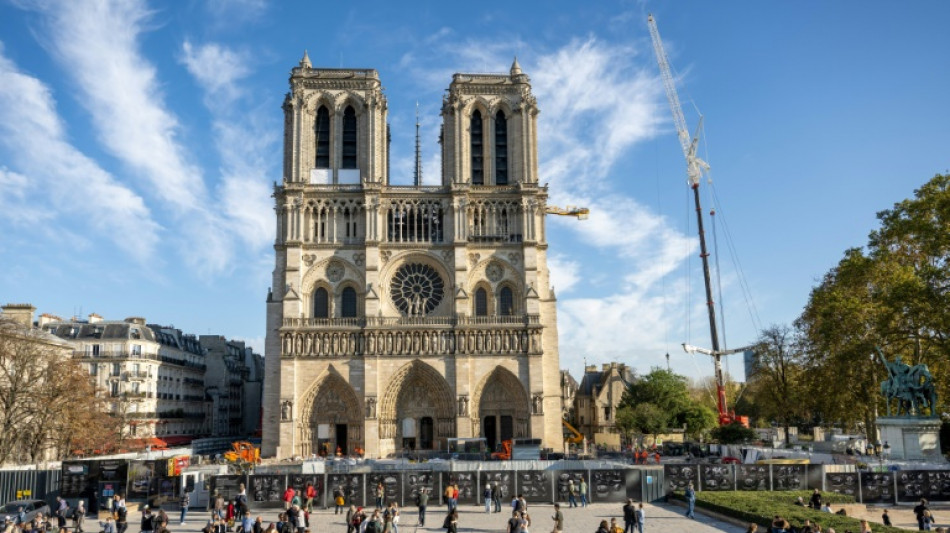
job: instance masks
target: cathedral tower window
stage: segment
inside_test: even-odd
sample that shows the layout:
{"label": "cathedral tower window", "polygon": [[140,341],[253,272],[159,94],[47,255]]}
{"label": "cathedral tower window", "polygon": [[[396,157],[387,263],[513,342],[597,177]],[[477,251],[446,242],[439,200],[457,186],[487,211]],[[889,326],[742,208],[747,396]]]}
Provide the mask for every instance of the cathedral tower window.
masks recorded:
{"label": "cathedral tower window", "polygon": [[326,107],[322,106],[317,111],[315,123],[316,157],[315,164],[316,168],[330,168],[330,120],[329,113]]}
{"label": "cathedral tower window", "polygon": [[314,318],[329,318],[329,302],[328,293],[325,288],[318,288],[314,293],[313,297],[314,307]]}
{"label": "cathedral tower window", "polygon": [[341,296],[341,317],[345,318],[356,317],[357,315],[357,295],[355,290],[351,287],[347,287],[343,289]]}
{"label": "cathedral tower window", "polygon": [[475,293],[475,316],[488,316],[488,304],[487,291],[483,288],[478,288]]}
{"label": "cathedral tower window", "polygon": [[499,314],[505,316],[509,316],[513,314],[513,293],[510,287],[505,286],[500,289],[499,296]]}
{"label": "cathedral tower window", "polygon": [[495,185],[508,185],[507,139],[507,119],[502,111],[498,111],[495,118]]}
{"label": "cathedral tower window", "polygon": [[472,115],[470,127],[471,147],[471,176],[473,185],[482,185],[484,181],[483,156],[483,129],[482,116],[480,110],[475,110]]}
{"label": "cathedral tower window", "polygon": [[357,169],[357,119],[355,111],[352,106],[347,106],[343,115],[342,144],[342,160],[340,168],[349,169]]}

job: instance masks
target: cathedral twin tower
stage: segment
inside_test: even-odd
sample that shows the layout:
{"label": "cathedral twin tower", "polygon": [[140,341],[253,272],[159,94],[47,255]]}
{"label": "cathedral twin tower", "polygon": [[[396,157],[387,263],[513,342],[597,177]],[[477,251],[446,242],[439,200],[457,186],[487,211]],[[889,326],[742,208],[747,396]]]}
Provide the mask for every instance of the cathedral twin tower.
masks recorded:
{"label": "cathedral twin tower", "polygon": [[449,438],[483,437],[490,447],[511,438],[538,438],[546,448],[562,446],[558,346],[554,293],[550,290],[544,224],[547,190],[537,184],[537,107],[528,78],[515,61],[509,74],[455,74],[442,104],[442,178],[440,186],[398,186],[389,184],[387,105],[376,70],[312,68],[307,55],[290,74],[291,91],[285,99],[283,183],[274,189],[276,217],[275,264],[272,289],[268,296],[262,455],[280,458],[338,452],[384,458],[403,451],[445,450]]}

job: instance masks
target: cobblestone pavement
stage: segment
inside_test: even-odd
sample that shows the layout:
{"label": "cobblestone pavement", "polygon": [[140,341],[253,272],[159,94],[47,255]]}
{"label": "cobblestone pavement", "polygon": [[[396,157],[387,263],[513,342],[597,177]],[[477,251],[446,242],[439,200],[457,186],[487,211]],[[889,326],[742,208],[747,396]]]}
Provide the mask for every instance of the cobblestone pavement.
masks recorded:
{"label": "cobblestone pavement", "polygon": [[[646,519],[644,533],[682,533],[743,532],[745,528],[703,516],[700,512],[696,513],[696,521],[683,517],[683,508],[661,504],[645,504]],[[605,504],[601,503],[575,508],[561,507],[565,518],[564,533],[595,533],[601,520],[615,517],[622,526],[622,504]],[[459,533],[473,532],[505,533],[506,520],[512,516],[507,512],[486,514],[483,507],[460,505]],[[399,529],[399,533],[443,533],[441,526],[446,513],[446,506],[430,506],[427,511],[425,527],[416,527],[418,513],[415,507],[402,508]],[[343,515],[335,515],[332,509],[316,511],[311,514],[311,532],[316,533],[346,533]],[[530,504],[528,511],[533,523],[529,529],[533,533],[550,533],[553,528],[553,504]],[[169,528],[173,533],[198,532],[205,524],[209,513],[190,511],[185,526],[178,525],[178,512],[168,512],[172,522]],[[251,511],[253,517],[261,516],[265,525],[276,520],[279,509],[270,508]],[[130,531],[137,531],[137,524],[130,513]]]}

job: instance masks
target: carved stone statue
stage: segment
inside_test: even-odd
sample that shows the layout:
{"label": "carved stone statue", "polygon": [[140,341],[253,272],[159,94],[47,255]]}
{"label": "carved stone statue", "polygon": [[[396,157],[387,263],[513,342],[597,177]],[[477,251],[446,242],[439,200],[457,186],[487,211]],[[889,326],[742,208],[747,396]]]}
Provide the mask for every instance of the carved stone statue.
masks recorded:
{"label": "carved stone statue", "polygon": [[468,396],[459,396],[458,401],[458,416],[467,416],[468,412]]}
{"label": "carved stone statue", "polygon": [[282,402],[281,409],[281,421],[288,421],[291,419],[292,401],[287,400]]}
{"label": "carved stone statue", "polygon": [[533,414],[538,415],[543,414],[543,398],[541,394],[535,394],[532,401]]}
{"label": "carved stone statue", "polygon": [[371,419],[376,418],[376,401],[375,397],[369,397],[366,401],[366,418]]}
{"label": "carved stone statue", "polygon": [[881,394],[885,397],[887,406],[887,416],[891,416],[891,401],[897,399],[897,406],[894,416],[921,416],[922,409],[927,408],[930,412],[929,417],[936,417],[937,394],[932,376],[929,371],[927,365],[921,364],[911,366],[903,362],[899,355],[893,362],[888,362],[879,348],[876,349],[878,356],[887,369],[888,379],[881,383]]}

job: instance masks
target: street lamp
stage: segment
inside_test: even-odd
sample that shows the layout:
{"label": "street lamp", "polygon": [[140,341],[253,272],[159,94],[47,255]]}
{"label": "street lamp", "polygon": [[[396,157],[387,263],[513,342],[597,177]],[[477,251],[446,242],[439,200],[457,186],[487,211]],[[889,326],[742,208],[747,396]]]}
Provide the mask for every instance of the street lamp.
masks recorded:
{"label": "street lamp", "polygon": [[890,455],[891,451],[891,447],[887,441],[885,441],[883,446],[882,449],[882,456],[883,464],[886,465]]}

